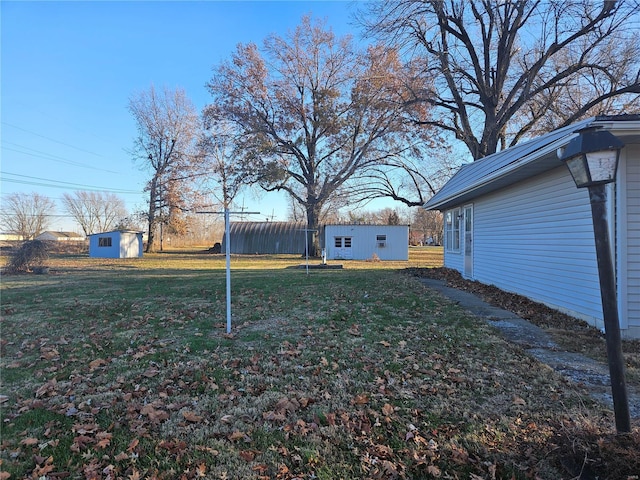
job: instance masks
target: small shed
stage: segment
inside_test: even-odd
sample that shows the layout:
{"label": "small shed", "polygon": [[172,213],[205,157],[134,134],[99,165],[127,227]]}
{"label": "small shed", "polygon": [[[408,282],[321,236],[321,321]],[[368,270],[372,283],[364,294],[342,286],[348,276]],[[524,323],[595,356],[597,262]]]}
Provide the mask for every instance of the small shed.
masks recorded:
{"label": "small shed", "polygon": [[324,242],[327,259],[334,260],[341,259],[365,260],[373,258],[374,254],[381,260],[392,261],[408,261],[409,225],[375,225],[344,224],[340,225],[324,225]]}
{"label": "small shed", "polygon": [[69,242],[81,242],[85,240],[84,236],[74,232],[52,231],[46,231],[35,237],[35,240],[44,241]]}
{"label": "small shed", "polygon": [[143,256],[143,232],[127,230],[116,230],[114,231],[93,234],[89,236],[89,256],[97,258],[137,258]]}

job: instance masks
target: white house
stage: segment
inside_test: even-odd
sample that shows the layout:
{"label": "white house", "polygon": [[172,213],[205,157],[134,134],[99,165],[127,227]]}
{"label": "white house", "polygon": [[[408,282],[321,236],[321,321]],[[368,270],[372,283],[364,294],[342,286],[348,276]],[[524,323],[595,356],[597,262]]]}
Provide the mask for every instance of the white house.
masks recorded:
{"label": "white house", "polygon": [[349,224],[345,225],[324,225],[324,243],[327,259],[346,259],[362,260],[371,259],[375,253],[380,260],[408,261],[408,247],[409,227],[405,225],[366,225]]}
{"label": "white house", "polygon": [[69,242],[81,242],[85,240],[84,236],[74,232],[52,231],[46,231],[35,237],[35,240],[46,241]]}
{"label": "white house", "polygon": [[135,258],[143,256],[143,236],[142,232],[123,230],[117,230],[106,232],[89,235],[89,256],[99,258]]}
{"label": "white house", "polygon": [[560,129],[464,166],[425,204],[424,208],[442,210],[445,217],[445,266],[460,271],[464,277],[520,294],[603,328],[603,320],[593,226],[588,190],[577,188],[566,166],[558,158],[557,151],[578,135],[579,130],[589,127],[605,129],[625,143],[620,153],[616,183],[608,185],[608,218],[617,279],[617,291],[621,333],[625,338],[640,338],[640,115],[594,117]]}

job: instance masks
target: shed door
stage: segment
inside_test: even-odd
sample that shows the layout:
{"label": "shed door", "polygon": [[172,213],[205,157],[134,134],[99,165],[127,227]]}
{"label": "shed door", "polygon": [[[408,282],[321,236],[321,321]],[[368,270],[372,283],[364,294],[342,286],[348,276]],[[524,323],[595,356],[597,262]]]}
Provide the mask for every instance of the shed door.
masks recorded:
{"label": "shed door", "polygon": [[473,278],[473,208],[471,204],[464,207],[464,221],[463,225],[464,233],[464,274],[465,278]]}
{"label": "shed door", "polygon": [[334,257],[337,259],[353,259],[352,246],[352,237],[335,237],[334,241],[335,253]]}

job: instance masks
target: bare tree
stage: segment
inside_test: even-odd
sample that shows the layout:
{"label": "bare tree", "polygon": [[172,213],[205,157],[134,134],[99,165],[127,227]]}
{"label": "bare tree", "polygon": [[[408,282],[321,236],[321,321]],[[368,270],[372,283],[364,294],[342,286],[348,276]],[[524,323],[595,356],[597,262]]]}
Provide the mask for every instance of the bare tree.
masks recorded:
{"label": "bare tree", "polygon": [[413,232],[420,232],[420,241],[424,244],[440,244],[443,237],[443,226],[444,226],[442,213],[437,211],[429,211],[419,208],[414,211],[413,216],[413,220],[411,224],[411,228]]}
{"label": "bare tree", "polygon": [[63,194],[62,202],[67,212],[76,220],[83,230],[85,236],[95,233],[108,231],[114,228],[126,218],[127,214],[124,202],[121,198],[112,193],[100,192],[76,191],[73,195],[66,193]]}
{"label": "bare tree", "polygon": [[49,228],[51,217],[54,213],[55,209],[55,203],[47,197],[34,192],[29,194],[23,193],[16,193],[9,195],[3,203],[0,216],[5,227],[8,231],[19,236],[24,240],[31,240]]}
{"label": "bare tree", "polygon": [[138,134],[134,142],[133,156],[142,166],[150,170],[152,176],[145,188],[149,193],[147,253],[155,249],[155,233],[157,228],[167,225],[178,233],[186,228],[181,212],[186,209],[190,191],[189,184],[194,178],[193,169],[197,162],[195,143],[199,122],[196,110],[182,89],[170,90],[166,88],[158,94],[153,86],[148,91],[142,92],[132,97],[129,102],[129,109],[137,124]]}
{"label": "bare tree", "polygon": [[223,120],[217,120],[209,115],[206,109],[203,115],[203,128],[198,145],[203,160],[199,167],[202,172],[203,186],[199,189],[202,194],[212,196],[217,202],[225,208],[229,208],[239,192],[247,183],[248,172],[242,168],[242,164],[235,161],[236,157],[240,155],[238,151],[237,133],[232,124]]}
{"label": "bare tree", "polygon": [[475,160],[515,144],[523,138],[566,125],[586,116],[603,113],[614,114],[640,107],[640,39],[640,4],[636,1],[565,0],[550,2],[534,0],[384,0],[370,3],[369,16],[365,21],[370,33],[381,36],[393,45],[399,45],[426,58],[425,71],[433,80],[434,89],[424,96],[415,95],[414,100],[432,105],[439,113],[430,118],[416,118],[417,123],[431,126],[452,134],[464,143]]}
{"label": "bare tree", "polygon": [[[253,175],[250,179],[268,191],[285,191],[305,209],[308,229],[316,229],[324,206],[358,173],[401,155],[413,155],[415,144],[423,139],[416,135],[410,138],[403,108],[407,105],[409,80],[422,81],[417,75],[408,75],[394,50],[372,47],[366,52],[357,51],[349,37],[337,39],[322,23],[303,16],[301,24],[285,38],[271,36],[264,43],[262,53],[255,44],[239,45],[231,61],[220,64],[208,85],[215,102],[208,107],[208,114],[214,118],[225,119],[235,124],[242,135],[241,147],[243,168]],[[316,255],[317,244],[310,235],[309,253]]]}

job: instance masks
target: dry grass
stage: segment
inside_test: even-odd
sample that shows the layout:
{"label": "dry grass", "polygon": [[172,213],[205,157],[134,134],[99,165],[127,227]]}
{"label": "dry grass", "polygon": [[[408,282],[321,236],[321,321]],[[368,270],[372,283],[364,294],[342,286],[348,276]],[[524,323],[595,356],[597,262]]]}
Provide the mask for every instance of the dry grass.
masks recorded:
{"label": "dry grass", "polygon": [[[298,257],[233,259],[233,333],[225,335],[224,259],[194,253],[174,252],[121,262],[68,256],[55,258],[48,276],[21,275],[2,278],[2,432],[1,478],[165,478],[290,479],[423,478],[576,479],[576,465],[584,466],[600,478],[623,478],[637,471],[638,430],[623,440],[612,435],[613,416],[549,370],[497,337],[492,330],[386,262],[344,262],[345,270],[315,270],[306,275]],[[438,261],[437,250],[411,250],[422,255],[400,265],[423,266]]]}

